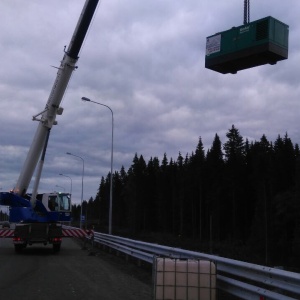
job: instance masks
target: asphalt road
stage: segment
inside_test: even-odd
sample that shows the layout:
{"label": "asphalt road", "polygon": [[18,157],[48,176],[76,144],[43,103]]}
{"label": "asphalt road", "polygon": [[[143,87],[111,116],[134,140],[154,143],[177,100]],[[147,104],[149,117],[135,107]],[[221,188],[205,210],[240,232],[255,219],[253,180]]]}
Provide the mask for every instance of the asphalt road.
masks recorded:
{"label": "asphalt road", "polygon": [[89,250],[82,250],[81,244],[70,239],[64,239],[62,245],[60,253],[53,254],[51,246],[35,245],[27,248],[20,254],[16,254],[11,239],[0,239],[0,299],[15,300],[19,299],[26,300],[50,300],[54,299],[59,300],[81,299],[114,300],[148,300],[152,299],[152,294],[151,271],[144,270],[120,258],[115,257],[102,251],[98,252],[93,256]]}

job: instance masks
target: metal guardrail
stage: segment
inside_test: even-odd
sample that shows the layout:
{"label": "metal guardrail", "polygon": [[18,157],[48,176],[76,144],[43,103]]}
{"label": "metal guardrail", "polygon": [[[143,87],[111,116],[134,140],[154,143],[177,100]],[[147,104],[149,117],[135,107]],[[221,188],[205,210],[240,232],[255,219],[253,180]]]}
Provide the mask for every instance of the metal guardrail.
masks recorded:
{"label": "metal guardrail", "polygon": [[217,267],[217,288],[229,294],[248,300],[259,299],[285,300],[300,299],[300,274],[283,270],[254,264],[212,255],[176,248],[134,240],[117,236],[94,232],[94,243],[104,245],[146,262],[152,264],[155,256],[160,256],[172,258],[190,259],[194,258],[213,261]]}

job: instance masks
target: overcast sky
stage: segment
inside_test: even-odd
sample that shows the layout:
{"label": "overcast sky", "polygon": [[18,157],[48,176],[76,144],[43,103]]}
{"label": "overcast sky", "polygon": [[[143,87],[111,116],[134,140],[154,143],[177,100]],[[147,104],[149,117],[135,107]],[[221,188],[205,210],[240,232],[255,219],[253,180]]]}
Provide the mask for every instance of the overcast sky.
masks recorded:
{"label": "overcast sky", "polygon": [[[61,105],[64,109],[63,115],[57,117],[58,125],[52,129],[39,191],[43,192],[56,190],[69,192],[71,180],[58,174],[62,173],[71,177],[73,186],[73,202],[80,203],[81,194],[82,160],[65,154],[70,152],[84,159],[84,199],[95,198],[101,177],[107,175],[110,170],[111,146],[111,112],[105,107],[79,100],[84,96],[109,106],[114,111],[114,170],[119,171],[122,165],[128,170],[135,154],[143,155],[147,162],[151,156],[161,160],[165,152],[168,158],[177,159],[179,151],[185,156],[195,150],[201,135],[206,150],[210,148],[216,132],[220,137],[223,144],[226,140],[226,134],[233,124],[239,129],[241,135],[251,141],[259,140],[264,133],[271,142],[287,133],[294,143],[300,143],[299,123],[300,103],[299,91],[300,69],[300,26],[299,22],[300,0],[277,0],[251,1],[250,14],[251,22],[270,15],[289,25],[289,58],[273,66],[267,65],[225,75],[204,68],[206,36],[243,24],[243,0],[180,0],[101,0],[81,51],[77,69],[73,75]],[[69,44],[85,0],[53,0],[49,1],[33,0],[0,0],[0,122],[0,187],[4,192],[12,189],[15,185],[38,124],[31,117],[43,110],[55,79],[57,70],[50,66],[59,66],[63,53],[64,46]],[[31,192],[32,183],[27,191]]]}

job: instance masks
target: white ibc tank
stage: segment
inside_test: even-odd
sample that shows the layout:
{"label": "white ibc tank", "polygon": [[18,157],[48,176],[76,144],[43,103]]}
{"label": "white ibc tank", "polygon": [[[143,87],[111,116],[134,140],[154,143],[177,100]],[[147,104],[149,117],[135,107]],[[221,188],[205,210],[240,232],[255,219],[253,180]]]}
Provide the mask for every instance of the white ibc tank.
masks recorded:
{"label": "white ibc tank", "polygon": [[206,260],[188,259],[184,260],[180,259],[160,258],[156,258],[154,265],[154,300],[216,300],[216,268],[214,263]]}

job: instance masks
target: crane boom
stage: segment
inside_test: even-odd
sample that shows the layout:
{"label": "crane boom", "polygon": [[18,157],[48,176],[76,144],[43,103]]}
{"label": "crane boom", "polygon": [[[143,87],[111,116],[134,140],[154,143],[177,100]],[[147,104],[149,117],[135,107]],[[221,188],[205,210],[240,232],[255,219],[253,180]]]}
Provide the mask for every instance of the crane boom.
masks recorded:
{"label": "crane boom", "polygon": [[[54,125],[56,125],[56,115],[62,113],[62,109],[59,107],[64,94],[73,71],[76,67],[76,63],[78,59],[78,55],[88,29],[99,0],[86,0],[85,4],[71,40],[69,46],[65,52],[56,76],[51,92],[44,110],[39,114],[33,117],[34,120],[38,120],[39,124],[34,137],[16,185],[12,192],[20,196],[25,195],[44,146],[46,142],[46,138],[49,130]],[[36,118],[41,115],[40,119]]]}

